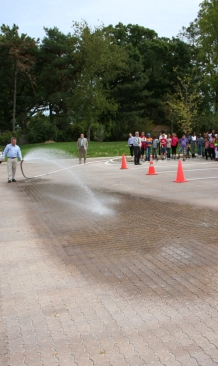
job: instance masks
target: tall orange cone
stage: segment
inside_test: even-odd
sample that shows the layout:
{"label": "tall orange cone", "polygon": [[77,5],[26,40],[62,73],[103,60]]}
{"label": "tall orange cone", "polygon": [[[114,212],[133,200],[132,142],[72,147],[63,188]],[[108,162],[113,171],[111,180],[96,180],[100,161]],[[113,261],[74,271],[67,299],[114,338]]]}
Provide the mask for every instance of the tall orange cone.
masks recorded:
{"label": "tall orange cone", "polygon": [[182,163],[179,159],[178,164],[177,175],[176,180],[173,181],[179,183],[187,182],[186,178],[185,180],[182,164]]}
{"label": "tall orange cone", "polygon": [[121,167],[120,169],[128,169],[126,161],[126,158],[124,154],[122,154]]}
{"label": "tall orange cone", "polygon": [[155,171],[154,164],[153,166],[153,161],[150,161],[149,168],[148,169],[148,173],[145,175],[157,175],[157,173]]}

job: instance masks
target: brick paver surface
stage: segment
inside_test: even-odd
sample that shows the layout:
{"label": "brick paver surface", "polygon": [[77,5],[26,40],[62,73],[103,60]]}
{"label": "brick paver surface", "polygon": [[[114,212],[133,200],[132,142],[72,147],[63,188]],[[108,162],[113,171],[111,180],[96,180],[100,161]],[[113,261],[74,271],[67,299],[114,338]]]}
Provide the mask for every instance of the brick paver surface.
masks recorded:
{"label": "brick paver surface", "polygon": [[[200,181],[177,184],[172,182],[171,173],[164,175],[160,171],[174,169],[177,165],[160,165],[159,176],[149,177],[145,176],[145,168],[122,170],[116,165],[107,166],[103,163],[81,166],[73,170],[31,180],[24,180],[18,171],[18,183],[6,184],[6,164],[1,164],[0,187],[1,211],[0,246],[0,366],[74,366],[120,366],[124,365],[137,366],[186,366],[199,365],[203,366],[218,365],[218,231],[216,202],[217,198],[217,181]],[[26,171],[40,174],[40,165],[26,163]],[[49,164],[44,164],[41,171],[52,170]],[[212,171],[205,173],[209,176],[216,173]]]}

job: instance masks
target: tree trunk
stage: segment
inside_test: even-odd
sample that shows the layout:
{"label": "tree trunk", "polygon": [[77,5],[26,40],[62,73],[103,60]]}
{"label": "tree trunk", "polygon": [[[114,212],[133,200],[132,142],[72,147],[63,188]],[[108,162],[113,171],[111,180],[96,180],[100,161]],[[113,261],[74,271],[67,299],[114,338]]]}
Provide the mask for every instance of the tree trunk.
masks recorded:
{"label": "tree trunk", "polygon": [[39,115],[38,104],[37,100],[36,95],[34,84],[31,76],[28,72],[27,75],[29,79],[33,92],[35,103],[36,111],[37,115]]}
{"label": "tree trunk", "polygon": [[217,113],[218,107],[218,90],[216,87],[215,92],[215,110]]}
{"label": "tree trunk", "polygon": [[52,105],[53,104],[49,103],[49,113],[50,121],[51,123],[53,118],[52,109]]}
{"label": "tree trunk", "polygon": [[91,124],[88,125],[87,134],[87,140],[90,141],[91,125]]}
{"label": "tree trunk", "polygon": [[15,131],[16,121],[16,101],[17,85],[17,72],[15,68],[14,79],[14,93],[13,108],[13,118],[12,122],[13,126],[13,131]]}

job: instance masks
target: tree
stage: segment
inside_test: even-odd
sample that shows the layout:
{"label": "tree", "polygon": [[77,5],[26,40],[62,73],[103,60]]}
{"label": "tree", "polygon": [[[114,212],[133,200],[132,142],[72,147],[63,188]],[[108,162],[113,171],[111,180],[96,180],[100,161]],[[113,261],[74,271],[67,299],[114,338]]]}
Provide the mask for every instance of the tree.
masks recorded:
{"label": "tree", "polygon": [[166,95],[172,92],[172,82],[178,82],[172,70],[176,67],[178,72],[181,77],[185,75],[191,68],[191,54],[189,46],[179,39],[158,38],[156,31],[136,25],[129,24],[126,26],[120,23],[114,27],[110,26],[106,28],[110,34],[113,40],[119,47],[124,48],[128,56],[128,68],[126,74],[122,75],[122,78],[117,78],[111,86],[111,94],[118,103],[118,110],[116,114],[116,130],[119,134],[123,132],[126,134],[128,130],[145,128],[147,121],[153,122],[156,124],[168,123],[163,102]]}
{"label": "tree", "polygon": [[40,111],[48,110],[51,122],[53,123],[55,118],[59,128],[62,128],[62,122],[68,115],[67,100],[71,94],[72,86],[75,75],[75,65],[73,57],[74,45],[70,34],[66,35],[59,31],[55,26],[54,28],[44,28],[46,35],[43,39],[38,51],[36,68],[37,82],[37,95]]}
{"label": "tree", "polygon": [[217,23],[218,15],[218,4],[217,0],[204,0],[200,5],[200,9],[197,18],[192,22],[188,28],[183,28],[182,36],[192,45],[193,55],[193,63],[197,66],[202,78],[204,78],[205,86],[204,88],[207,93],[207,99],[209,108],[208,113],[213,113],[218,111],[218,21]]}
{"label": "tree", "polygon": [[74,57],[76,58],[79,70],[77,73],[77,81],[74,86],[72,94],[73,100],[69,100],[69,103],[72,103],[72,116],[74,125],[80,124],[87,132],[87,136],[90,141],[91,128],[96,124],[99,125],[99,119],[101,115],[107,112],[114,113],[117,109],[117,104],[111,96],[109,88],[110,82],[122,73],[122,69],[125,68],[125,62],[126,56],[122,49],[111,42],[111,37],[102,27],[94,29],[94,31],[85,23],[74,23],[74,38],[78,39],[78,43]]}
{"label": "tree", "polygon": [[[12,68],[13,78],[13,110],[12,125],[13,131],[15,131],[16,123],[17,98],[18,82],[18,75],[24,75],[29,81],[33,90],[34,90],[34,81],[32,73],[32,69],[35,61],[34,52],[36,45],[36,41],[25,34],[19,35],[18,31],[19,27],[15,25],[11,28],[3,24],[1,27],[2,36],[0,40],[0,44],[1,48],[7,57],[8,62],[9,61]],[[25,85],[22,86],[25,87]]]}
{"label": "tree", "polygon": [[189,133],[196,127],[197,119],[199,116],[200,105],[202,101],[202,97],[198,89],[199,83],[195,82],[194,78],[189,75],[186,75],[182,78],[177,75],[177,79],[179,83],[175,84],[174,85],[175,92],[172,94],[168,94],[166,102],[165,101],[166,110],[169,119],[176,122],[180,130],[185,133]]}
{"label": "tree", "polygon": [[203,1],[200,5],[200,9],[197,20],[197,24],[199,31],[199,36],[197,42],[199,49],[199,57],[202,63],[202,67],[204,70],[205,74],[210,76],[206,78],[212,88],[213,100],[213,107],[216,112],[218,109],[218,20],[218,4],[217,0]]}

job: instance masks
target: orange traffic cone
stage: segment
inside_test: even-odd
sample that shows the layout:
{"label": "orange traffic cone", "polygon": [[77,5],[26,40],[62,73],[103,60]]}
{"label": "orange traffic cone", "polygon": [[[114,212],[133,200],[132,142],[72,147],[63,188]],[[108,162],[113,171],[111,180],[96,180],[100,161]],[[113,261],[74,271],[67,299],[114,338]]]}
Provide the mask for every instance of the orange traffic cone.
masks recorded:
{"label": "orange traffic cone", "polygon": [[153,166],[153,161],[150,161],[149,168],[148,169],[148,173],[145,175],[157,175],[157,173],[155,171],[154,164]]}
{"label": "orange traffic cone", "polygon": [[182,164],[182,163],[179,159],[178,164],[177,175],[176,180],[173,181],[179,183],[187,182],[186,178],[185,180]]}
{"label": "orange traffic cone", "polygon": [[121,168],[119,169],[128,169],[126,161],[126,158],[124,154],[122,154]]}

